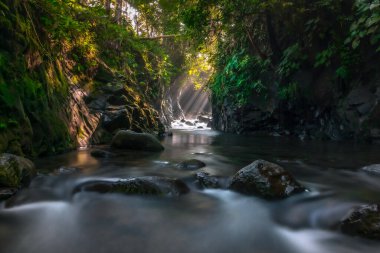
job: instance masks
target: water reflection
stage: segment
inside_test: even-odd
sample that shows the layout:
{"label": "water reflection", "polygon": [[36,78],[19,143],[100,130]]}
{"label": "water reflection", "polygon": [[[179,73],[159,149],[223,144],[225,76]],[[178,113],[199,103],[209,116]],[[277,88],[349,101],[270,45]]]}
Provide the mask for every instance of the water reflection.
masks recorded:
{"label": "water reflection", "polygon": [[196,134],[190,134],[192,135],[184,134],[176,134],[169,140],[171,140],[170,144],[174,146],[181,145],[195,145],[193,144],[200,145],[208,145],[212,143],[212,141],[210,137],[206,135]]}
{"label": "water reflection", "polygon": [[[21,200],[11,208],[0,208],[0,252],[13,253],[35,253],[140,252],[182,252],[187,253],[216,252],[315,253],[378,252],[380,243],[342,235],[337,230],[336,225],[352,206],[362,203],[379,201],[379,178],[358,170],[361,166],[379,162],[380,147],[361,144],[348,144],[325,142],[303,142],[292,139],[238,136],[218,133],[213,131],[175,130],[174,135],[162,141],[166,148],[163,153],[152,153],[129,151],[117,151],[117,156],[110,159],[96,159],[90,156],[90,150],[83,150],[41,160],[36,163],[41,170],[48,171],[64,166],[77,166],[83,173],[66,176],[42,175],[34,180],[30,188],[20,194]],[[178,162],[194,158],[204,161],[207,165],[203,170],[219,176],[231,176],[240,168],[259,158],[281,163],[312,191],[282,201],[270,202],[254,197],[248,197],[225,190],[197,190],[193,184],[193,171],[182,171],[175,166]],[[178,199],[129,196],[114,194],[79,193],[72,196],[73,189],[78,183],[94,178],[123,178],[146,175],[158,175],[182,178],[193,188],[191,193]]]}

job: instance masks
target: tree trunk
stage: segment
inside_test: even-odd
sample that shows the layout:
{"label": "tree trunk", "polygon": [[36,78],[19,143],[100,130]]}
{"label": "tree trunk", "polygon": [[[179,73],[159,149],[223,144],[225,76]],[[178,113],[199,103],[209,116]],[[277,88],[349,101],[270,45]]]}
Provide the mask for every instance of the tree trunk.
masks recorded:
{"label": "tree trunk", "polygon": [[282,56],[282,52],[280,47],[277,41],[275,29],[273,26],[271,13],[267,12],[266,11],[266,16],[267,30],[269,42],[272,52],[272,61],[276,64],[280,62]]}
{"label": "tree trunk", "polygon": [[117,0],[116,3],[116,15],[115,17],[117,24],[121,24],[122,18],[122,12],[123,4],[123,0]]}
{"label": "tree trunk", "polygon": [[105,0],[105,7],[107,15],[110,16],[111,14],[111,0]]}

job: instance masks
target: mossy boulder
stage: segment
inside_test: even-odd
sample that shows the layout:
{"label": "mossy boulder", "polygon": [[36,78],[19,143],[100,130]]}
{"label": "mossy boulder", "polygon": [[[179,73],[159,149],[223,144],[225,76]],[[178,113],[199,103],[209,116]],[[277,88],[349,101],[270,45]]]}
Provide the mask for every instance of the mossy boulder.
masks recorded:
{"label": "mossy boulder", "polygon": [[191,159],[182,162],[177,165],[178,168],[188,170],[196,170],[205,167],[206,165],[205,163],[199,160],[195,159]]}
{"label": "mossy boulder", "polygon": [[36,175],[36,171],[33,162],[25,158],[10,154],[5,153],[0,155],[0,186],[7,187],[18,187],[29,184],[32,178]]}
{"label": "mossy boulder", "polygon": [[280,199],[285,198],[297,193],[305,191],[305,188],[293,178],[291,174],[279,165],[262,160],[256,160],[251,164],[238,171],[234,176],[230,185],[230,189],[248,195],[257,195],[264,198],[271,199]]}
{"label": "mossy boulder", "polygon": [[164,148],[157,138],[151,134],[145,133],[138,133],[128,130],[121,130],[116,133],[117,134],[113,137],[111,145],[113,148],[122,149],[136,150],[149,151],[159,152],[164,150]]}
{"label": "mossy boulder", "polygon": [[89,181],[77,186],[74,190],[74,193],[85,191],[103,193],[119,193],[129,195],[143,195],[166,196],[179,196],[187,193],[190,191],[186,184],[181,180],[162,177],[143,177],[139,178],[122,179],[118,181],[102,180]]}
{"label": "mossy boulder", "polygon": [[340,225],[340,228],[342,232],[347,234],[356,236],[360,236],[371,239],[375,239],[380,240],[380,204],[375,204],[371,205],[363,205],[352,211],[349,214],[346,218],[344,218]]}

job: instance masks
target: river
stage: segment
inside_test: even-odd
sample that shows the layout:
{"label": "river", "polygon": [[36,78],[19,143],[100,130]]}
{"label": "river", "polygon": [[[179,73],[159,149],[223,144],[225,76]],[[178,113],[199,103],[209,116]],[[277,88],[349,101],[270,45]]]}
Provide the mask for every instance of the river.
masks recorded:
{"label": "river", "polygon": [[[38,169],[47,173],[62,166],[79,168],[81,173],[73,175],[41,175],[34,180],[29,188],[20,193],[18,202],[11,208],[6,208],[3,202],[0,212],[0,253],[83,253],[87,252],[108,253],[119,252],[196,253],[200,252],[237,253],[322,253],[379,252],[380,242],[347,236],[340,233],[336,225],[352,207],[364,203],[375,203],[380,201],[380,176],[368,174],[358,169],[363,166],[380,162],[380,147],[375,145],[335,142],[301,141],[290,138],[243,136],[219,133],[211,130],[174,130],[174,135],[163,140],[166,149],[161,153],[150,153],[130,151],[119,152],[117,157],[98,159],[91,157],[89,148],[53,157],[44,158],[36,162]],[[174,164],[190,158],[200,159],[208,165],[203,169],[213,175],[231,176],[239,169],[259,158],[278,163],[290,171],[310,191],[281,201],[267,201],[256,197],[246,196],[226,190],[199,190],[194,186],[193,171],[183,171],[176,168]],[[72,195],[73,188],[87,178],[126,178],[146,175],[161,175],[183,179],[191,189],[190,193],[177,198],[169,198],[83,192]]]}

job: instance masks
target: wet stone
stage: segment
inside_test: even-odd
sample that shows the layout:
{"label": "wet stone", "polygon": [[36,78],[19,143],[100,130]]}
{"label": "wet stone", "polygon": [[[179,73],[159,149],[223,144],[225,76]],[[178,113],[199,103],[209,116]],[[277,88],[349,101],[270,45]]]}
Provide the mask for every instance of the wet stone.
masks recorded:
{"label": "wet stone", "polygon": [[5,154],[0,154],[0,186],[7,187],[18,187],[28,185],[33,177],[37,174],[33,162],[25,158],[10,154],[3,153]]}
{"label": "wet stone", "polygon": [[380,164],[374,164],[372,165],[366,166],[360,169],[360,170],[369,174],[380,176]]}
{"label": "wet stone", "polygon": [[230,189],[248,195],[255,195],[269,199],[280,199],[285,198],[297,193],[304,192],[305,188],[293,178],[291,174],[283,168],[276,164],[261,160],[256,160],[256,161],[240,170],[235,174],[230,185]]}
{"label": "wet stone", "polygon": [[79,185],[75,188],[73,193],[81,192],[86,191],[90,192],[107,193],[117,193],[129,195],[144,195],[165,196],[174,197],[182,195],[187,193],[190,191],[186,184],[181,180],[162,177],[142,177],[138,178],[122,179],[118,181],[100,180],[94,180],[83,183]]}
{"label": "wet stone", "polygon": [[206,165],[205,163],[199,160],[195,159],[191,159],[182,162],[177,165],[178,168],[188,170],[196,170],[205,167]]}
{"label": "wet stone", "polygon": [[134,150],[151,151],[156,152],[164,150],[164,148],[157,138],[150,134],[146,133],[138,133],[128,130],[121,130],[113,137],[111,145],[113,148],[122,149]]}
{"label": "wet stone", "polygon": [[73,167],[67,167],[63,166],[57,169],[53,172],[53,175],[70,175],[75,174],[80,172],[80,169]]}
{"label": "wet stone", "polygon": [[18,189],[16,188],[0,188],[0,201],[8,199],[15,195],[18,191]]}
{"label": "wet stone", "polygon": [[380,204],[374,204],[372,205],[365,205],[361,206],[354,210],[341,222],[340,227],[341,231],[349,235],[365,237],[365,238],[374,239],[380,240]]}
{"label": "wet stone", "polygon": [[217,189],[222,187],[220,183],[218,178],[213,176],[210,176],[210,174],[205,172],[197,172],[196,175],[197,183],[199,187],[204,188]]}

